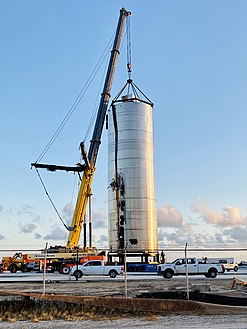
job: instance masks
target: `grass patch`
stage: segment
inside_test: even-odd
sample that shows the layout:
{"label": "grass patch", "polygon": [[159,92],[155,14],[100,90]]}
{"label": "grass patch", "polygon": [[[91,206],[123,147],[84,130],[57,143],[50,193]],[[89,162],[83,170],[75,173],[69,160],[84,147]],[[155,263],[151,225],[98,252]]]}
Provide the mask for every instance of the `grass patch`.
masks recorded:
{"label": "grass patch", "polygon": [[16,322],[17,321],[28,320],[37,323],[41,321],[46,321],[58,319],[66,320],[70,321],[81,320],[89,320],[118,319],[124,315],[129,316],[133,315],[128,312],[124,312],[121,310],[99,306],[93,306],[83,304],[75,303],[65,303],[60,301],[48,300],[37,300],[25,298],[22,300],[8,300],[0,301],[0,321]]}

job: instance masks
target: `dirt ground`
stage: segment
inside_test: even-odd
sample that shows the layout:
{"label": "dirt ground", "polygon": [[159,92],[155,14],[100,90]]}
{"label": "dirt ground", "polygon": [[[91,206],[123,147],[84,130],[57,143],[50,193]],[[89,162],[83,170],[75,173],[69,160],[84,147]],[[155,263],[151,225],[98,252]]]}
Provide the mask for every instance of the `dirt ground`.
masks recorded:
{"label": "dirt ground", "polygon": [[[104,296],[121,297],[125,295],[125,284],[124,277],[121,281],[112,279],[104,280],[100,280],[100,278],[96,281],[89,278],[87,280],[55,281],[51,280],[45,283],[45,292],[48,294],[65,294],[83,296]],[[186,281],[184,277],[168,280],[163,279],[157,280],[148,279],[144,280],[140,277],[140,280],[128,280],[127,285],[127,289],[128,297],[135,297],[144,292],[178,291],[179,290],[186,291]],[[201,279],[194,279],[189,282],[190,289],[197,286],[211,288],[211,291],[217,292],[223,290],[230,290],[232,282],[232,278],[226,279],[227,278],[221,279],[220,278],[214,279],[207,279],[202,277]],[[43,292],[43,282],[25,282],[0,282],[0,290],[6,290],[28,292],[39,293]]]}
{"label": "dirt ground", "polygon": [[[140,317],[139,322],[141,323],[143,318],[157,319],[155,317],[176,315],[181,314],[189,316],[195,315],[202,316],[206,316],[213,315],[218,316],[227,315],[238,316],[237,320],[240,321],[239,316],[246,316],[247,312],[247,307],[241,307],[207,304],[184,300],[167,300],[131,298],[138,296],[143,293],[147,293],[167,291],[186,291],[186,280],[184,277],[168,280],[141,279],[128,280],[127,285],[128,299],[124,298],[125,294],[125,283],[124,278],[118,279],[101,279],[93,280],[89,278],[77,281],[73,280],[51,280],[46,283],[46,294],[42,296],[43,288],[43,282],[39,281],[33,282],[0,282],[0,327],[10,322],[14,322],[23,323],[23,321],[28,320],[27,328],[32,328],[31,323],[50,320],[53,328],[57,324],[56,320],[71,321],[101,321],[105,322],[108,318],[115,322],[121,318]],[[190,289],[194,289],[196,287],[209,289],[213,292],[229,291],[232,284],[232,278],[227,278],[207,279],[202,277],[201,279],[194,279],[189,281]],[[161,328],[163,324],[157,322],[157,328]],[[241,323],[234,328],[244,328]],[[198,318],[199,323],[203,323],[204,319]],[[132,328],[131,324],[127,327]]]}

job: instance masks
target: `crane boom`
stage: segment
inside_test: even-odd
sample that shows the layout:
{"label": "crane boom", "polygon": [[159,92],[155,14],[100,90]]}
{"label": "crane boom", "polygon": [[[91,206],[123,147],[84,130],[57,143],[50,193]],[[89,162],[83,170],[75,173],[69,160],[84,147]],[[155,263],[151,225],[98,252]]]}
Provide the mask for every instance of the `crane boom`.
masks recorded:
{"label": "crane boom", "polygon": [[91,141],[88,155],[89,165],[85,168],[80,187],[74,212],[71,224],[71,229],[68,238],[66,248],[72,248],[77,247],[79,242],[83,222],[85,216],[88,199],[92,193],[91,189],[95,168],[96,161],[99,148],[107,109],[109,102],[111,89],[117,61],[120,50],[121,39],[123,34],[124,26],[127,17],[132,14],[122,7],[120,14],[117,27],[113,46],[109,62],[104,86],[98,110],[98,112]]}

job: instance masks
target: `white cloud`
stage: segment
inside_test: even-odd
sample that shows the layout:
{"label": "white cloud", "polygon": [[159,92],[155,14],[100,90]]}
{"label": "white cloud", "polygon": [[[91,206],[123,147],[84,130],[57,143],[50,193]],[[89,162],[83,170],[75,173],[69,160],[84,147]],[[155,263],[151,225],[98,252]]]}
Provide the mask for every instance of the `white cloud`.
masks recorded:
{"label": "white cloud", "polygon": [[[99,208],[98,211],[94,211],[93,209],[92,218],[93,224],[93,228],[97,229],[100,228],[107,228],[107,216],[106,212],[104,208]],[[68,225],[70,225],[73,215],[74,209],[74,205],[71,203],[67,203],[63,208],[61,214],[63,219],[65,218],[65,220],[64,221],[68,223]],[[88,213],[86,213],[86,219],[88,222]]]}
{"label": "white cloud", "polygon": [[225,243],[223,234],[221,233],[216,233],[215,235],[215,239],[217,244],[224,244]]}
{"label": "white cloud", "polygon": [[35,233],[35,239],[39,239],[43,237],[38,233]]}
{"label": "white cloud", "polygon": [[243,217],[239,208],[229,206],[225,206],[220,214],[215,211],[211,210],[207,205],[200,203],[196,204],[198,205],[192,206],[192,211],[200,214],[206,223],[211,224],[218,226],[225,227],[232,227],[246,224],[246,217]]}
{"label": "white cloud", "polygon": [[36,213],[33,209],[33,207],[28,205],[24,205],[21,209],[17,211],[17,216],[27,216],[31,218],[32,220],[36,222],[40,220],[40,216],[36,214]]}
{"label": "white cloud", "polygon": [[98,219],[99,220],[94,220],[93,223],[93,228],[96,229],[103,229],[107,228],[107,224],[106,220],[102,220]]}
{"label": "white cloud", "polygon": [[108,236],[104,234],[103,234],[98,238],[97,236],[93,236],[94,245],[96,246],[100,246],[102,248],[107,248],[108,246]]}
{"label": "white cloud", "polygon": [[[93,230],[94,229],[98,229],[107,228],[108,224],[107,220],[107,216],[106,212],[104,208],[99,208],[97,212],[93,210],[92,217]],[[73,216],[74,208],[73,204],[69,203],[64,206],[64,207],[61,214],[63,219],[66,219],[64,220],[69,226],[71,223],[71,221]],[[86,215],[86,220],[88,223],[88,212]]]}
{"label": "white cloud", "polygon": [[170,205],[165,205],[161,207],[157,210],[158,227],[181,227],[183,224],[183,219],[181,213],[175,209],[175,208]]}
{"label": "white cloud", "polygon": [[97,211],[99,212],[93,212],[93,216],[92,214],[93,220],[93,228],[96,229],[103,229],[108,227],[108,222],[107,215],[104,208],[101,208]]}
{"label": "white cloud", "polygon": [[173,232],[172,233],[163,231],[161,232],[159,232],[159,244],[162,248],[164,246],[162,245],[177,246],[184,246],[186,242],[187,243],[192,244],[191,237],[185,236],[186,235],[181,235],[179,230],[177,230]]}
{"label": "white cloud", "polygon": [[[206,246],[204,247],[224,245],[243,244],[246,242],[247,228],[247,220],[241,213],[239,208],[226,205],[221,212],[217,212],[211,209],[205,204],[199,202],[191,208],[193,212],[191,217],[187,216],[185,220],[180,212],[173,206],[166,204],[161,207],[157,210],[159,232],[158,230],[159,247],[165,249],[166,246],[184,246],[186,242],[191,246],[199,247]],[[39,221],[40,216],[36,214],[31,206],[25,205],[21,209],[14,208],[7,210],[0,205],[0,210],[1,216],[6,213],[16,221],[16,215],[21,219],[19,226],[20,233],[33,233],[33,240],[43,239],[52,243],[59,240],[63,243],[67,240],[68,233],[62,226],[57,224],[49,229],[49,227],[41,227],[41,221]],[[93,241],[93,245],[97,247],[107,247],[108,240],[107,233],[107,213],[104,208],[100,208],[93,212],[93,230],[94,234]],[[72,205],[67,203],[63,209],[63,215],[70,214]],[[8,236],[0,235],[0,240],[7,239]],[[18,226],[15,225],[15,230],[18,230]]]}
{"label": "white cloud", "polygon": [[71,203],[67,203],[63,208],[61,213],[62,217],[62,218],[66,219],[64,221],[70,224],[71,222],[71,220],[73,216],[74,209],[74,205]]}
{"label": "white cloud", "polygon": [[232,207],[230,206],[226,206],[223,210],[223,215],[226,220],[226,222],[230,224],[230,225],[227,226],[237,226],[241,225],[246,224],[246,217],[243,217],[239,208]]}
{"label": "white cloud", "polygon": [[241,226],[237,227],[235,227],[231,229],[226,229],[223,231],[224,235],[228,236],[229,238],[233,240],[233,242],[238,243],[242,243],[246,244],[247,228],[247,227]]}
{"label": "white cloud", "polygon": [[175,229],[173,232],[163,229],[159,229],[158,235],[159,245],[162,248],[168,245],[171,246],[185,246],[186,243],[191,246],[198,247],[207,247],[219,245],[225,245],[227,241],[233,243],[233,240],[228,240],[226,236],[225,238],[223,233],[213,233],[209,231],[211,230],[199,232],[194,232],[192,228],[188,223],[179,229]]}
{"label": "white cloud", "polygon": [[45,236],[42,238],[45,240],[64,240],[62,241],[66,240],[67,236],[67,233],[59,227],[56,225],[57,226],[53,226],[53,228],[52,228],[50,233],[49,233]]}
{"label": "white cloud", "polygon": [[215,212],[209,209],[208,205],[198,204],[194,206],[192,206],[192,211],[196,213],[199,213],[207,223],[214,224],[219,224],[223,222],[224,221],[224,217],[222,215]]}
{"label": "white cloud", "polygon": [[100,241],[105,242],[109,241],[108,240],[108,237],[105,235],[101,235],[100,237]]}
{"label": "white cloud", "polygon": [[31,223],[27,223],[25,224],[19,223],[20,233],[29,233],[33,232],[36,228],[36,225],[30,222]]}

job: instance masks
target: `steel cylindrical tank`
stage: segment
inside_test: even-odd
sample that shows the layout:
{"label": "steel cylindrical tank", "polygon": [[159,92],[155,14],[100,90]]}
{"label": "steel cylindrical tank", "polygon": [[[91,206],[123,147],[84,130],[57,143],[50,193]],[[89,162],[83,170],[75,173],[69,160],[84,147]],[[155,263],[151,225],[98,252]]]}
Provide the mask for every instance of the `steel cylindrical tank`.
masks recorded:
{"label": "steel cylindrical tank", "polygon": [[[108,180],[109,184],[108,195],[108,230],[109,244],[113,251],[119,249],[118,238],[118,225],[117,223],[120,211],[122,215],[122,223],[124,230],[124,247],[128,242],[128,250],[149,251],[156,251],[158,246],[157,237],[157,219],[155,194],[154,171],[153,122],[153,109],[152,104],[136,99],[129,99],[125,96],[122,101],[114,103],[115,110],[115,122],[114,124],[113,108],[109,109],[108,120]],[[117,201],[116,194],[113,183],[116,178],[116,167],[124,186],[120,196],[120,200]],[[137,239],[137,245],[131,245],[129,239]],[[124,201],[124,209],[121,208],[118,212],[117,202],[122,205]]]}

